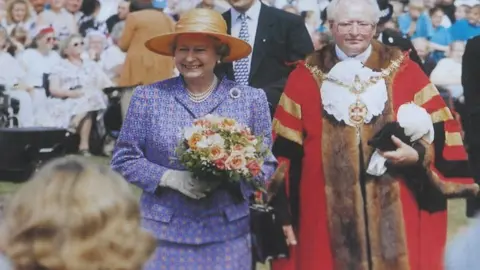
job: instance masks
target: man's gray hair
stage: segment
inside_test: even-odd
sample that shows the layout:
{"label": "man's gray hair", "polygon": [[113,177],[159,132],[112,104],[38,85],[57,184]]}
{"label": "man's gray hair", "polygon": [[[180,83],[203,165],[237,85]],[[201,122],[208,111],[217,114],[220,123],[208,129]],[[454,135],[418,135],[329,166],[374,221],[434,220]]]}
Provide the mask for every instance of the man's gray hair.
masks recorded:
{"label": "man's gray hair", "polygon": [[378,4],[376,0],[332,0],[327,8],[327,19],[330,21],[335,21],[341,13],[345,13],[345,8],[351,6],[358,5],[362,6],[366,9],[370,9],[372,16],[372,22],[377,23],[381,16],[381,12],[379,8]]}

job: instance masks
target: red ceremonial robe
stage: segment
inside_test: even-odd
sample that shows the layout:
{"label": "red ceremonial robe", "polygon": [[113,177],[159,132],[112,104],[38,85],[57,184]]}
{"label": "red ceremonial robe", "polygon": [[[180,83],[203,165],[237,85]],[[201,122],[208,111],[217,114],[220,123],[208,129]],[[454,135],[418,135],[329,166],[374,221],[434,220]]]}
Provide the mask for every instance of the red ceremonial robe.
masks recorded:
{"label": "red ceremonial robe", "polygon": [[[452,172],[468,175],[468,166],[458,123],[452,117],[442,98],[418,65],[404,55],[399,67],[385,79],[389,98],[382,114],[361,128],[361,147],[357,144],[355,128],[338,122],[323,111],[320,90],[323,76],[339,61],[335,54],[334,46],[327,46],[308,57],[305,64],[299,64],[290,76],[276,112],[273,125],[275,142],[273,150],[280,162],[286,162],[289,166],[286,183],[293,223],[297,234],[298,246],[292,247],[290,259],[273,261],[273,270],[438,270],[442,269],[443,250],[446,240],[446,197],[464,197],[478,195],[478,186],[469,178],[463,184],[453,181],[447,181],[445,176],[453,176]],[[427,110],[431,115],[435,130],[435,142],[431,145],[421,142],[425,151],[421,164],[405,168],[399,168],[397,173],[388,172],[378,178],[364,173],[374,149],[367,145],[367,141],[389,121],[395,121],[396,113],[401,104],[413,102]],[[387,68],[392,62],[401,58],[402,52],[374,41],[372,52],[365,65],[375,71]],[[419,170],[429,177],[422,177],[415,173]]]}

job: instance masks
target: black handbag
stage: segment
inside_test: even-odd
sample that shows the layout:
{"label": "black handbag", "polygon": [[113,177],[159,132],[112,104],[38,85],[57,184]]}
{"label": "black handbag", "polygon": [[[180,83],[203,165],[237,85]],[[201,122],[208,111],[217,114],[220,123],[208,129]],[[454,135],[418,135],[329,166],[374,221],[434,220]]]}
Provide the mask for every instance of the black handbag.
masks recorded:
{"label": "black handbag", "polygon": [[270,259],[287,258],[289,255],[289,250],[280,220],[276,218],[276,215],[273,207],[263,204],[250,204],[251,229],[253,260],[260,263],[264,263]]}
{"label": "black handbag", "polygon": [[284,183],[284,177],[285,165],[280,165],[277,169],[272,178],[266,194],[264,193],[252,203],[250,205],[251,230],[253,261],[260,263],[264,263],[271,259],[288,258],[289,254],[289,249],[283,229],[286,220],[285,216],[288,211],[288,203],[283,199]]}

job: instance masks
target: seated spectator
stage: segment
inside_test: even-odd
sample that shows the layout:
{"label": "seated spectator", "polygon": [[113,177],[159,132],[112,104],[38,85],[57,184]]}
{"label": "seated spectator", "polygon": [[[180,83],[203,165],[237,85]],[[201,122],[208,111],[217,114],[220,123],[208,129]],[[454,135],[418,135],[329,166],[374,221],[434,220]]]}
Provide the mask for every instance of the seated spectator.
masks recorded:
{"label": "seated spectator", "polygon": [[27,33],[24,28],[18,26],[13,29],[11,34],[10,35],[10,40],[13,46],[11,50],[9,51],[13,56],[17,57],[23,53],[26,47],[30,45],[31,44],[31,40],[27,35]]}
{"label": "seated spectator", "polygon": [[311,10],[307,11],[303,11],[302,10],[301,15],[304,19],[306,28],[308,31],[311,37],[312,37],[314,33],[319,26],[320,26],[319,21],[315,16],[315,15],[314,11],[309,11]]}
{"label": "seated spectator", "polygon": [[10,0],[8,4],[6,11],[6,17],[1,20],[1,25],[6,28],[9,35],[12,35],[13,28],[22,27],[24,31],[26,31],[28,38],[32,32],[33,34],[35,22],[30,12],[29,3],[25,0]]}
{"label": "seated spectator", "polygon": [[56,36],[59,40],[63,40],[72,34],[78,33],[78,29],[76,21],[73,15],[64,8],[65,0],[50,0],[50,9],[46,10],[39,14],[38,21],[38,25],[44,25],[51,26],[54,28]]}
{"label": "seated spectator", "polygon": [[427,39],[423,38],[416,38],[412,40],[412,43],[421,61],[423,68],[423,69],[427,76],[430,76],[432,72],[436,65],[436,62],[431,56],[429,45],[429,41]]}
{"label": "seated spectator", "polygon": [[385,21],[384,27],[385,29],[389,29],[393,30],[397,32],[399,32],[398,22],[397,24],[396,18],[393,18],[391,19],[386,22]]}
{"label": "seated spectator", "polygon": [[459,20],[450,28],[450,32],[452,36],[452,40],[465,41],[480,34],[480,3],[469,9],[466,19]]}
{"label": "seated spectator", "polygon": [[202,8],[211,9],[216,11],[220,13],[222,13],[226,11],[223,7],[215,4],[215,0],[201,0],[199,4],[195,7],[198,8]]}
{"label": "seated spectator", "polygon": [[98,19],[99,14],[101,9],[101,3],[97,0],[91,1],[83,1],[82,8],[84,14],[78,23],[79,27],[79,32],[82,36],[86,36],[88,32],[93,31],[97,31],[107,35],[108,31],[106,23]]}
{"label": "seated spectator", "polygon": [[408,13],[403,14],[398,17],[398,21],[399,29],[404,36],[413,39],[419,37],[430,38],[432,34],[432,26],[427,14],[423,13],[424,9],[423,1],[419,0],[411,0],[408,6]]}
{"label": "seated spectator", "polygon": [[40,108],[45,101],[46,97],[46,91],[44,83],[44,76],[45,76],[51,73],[53,68],[58,65],[61,59],[58,53],[52,50],[55,44],[54,28],[50,27],[39,27],[38,33],[34,36],[33,47],[26,50],[17,58],[26,73],[25,82],[28,87],[32,89],[29,93],[32,97],[33,108],[34,112]]}
{"label": "seated spectator", "polygon": [[36,19],[34,20],[37,21],[38,19],[38,15],[44,11],[46,6],[46,0],[29,0],[30,4],[32,17]]}
{"label": "seated spectator", "polygon": [[437,63],[441,59],[445,57],[445,53],[449,51],[449,45],[452,40],[450,33],[448,29],[441,25],[442,19],[445,15],[442,9],[437,7],[431,9],[429,13],[430,15],[433,28],[433,33],[430,39],[430,46],[432,53],[432,57]]}
{"label": "seated spectator", "polygon": [[80,136],[79,154],[86,156],[90,156],[90,148],[89,139],[94,119],[95,113],[106,108],[107,103],[106,98],[102,91],[103,88],[112,86],[112,83],[97,63],[86,59],[82,60],[81,56],[84,50],[83,38],[80,35],[76,34],[70,36],[60,43],[60,54],[63,58],[58,65],[54,67],[50,76],[50,92],[52,97],[47,99],[45,107],[39,117],[37,124],[41,126],[46,126],[63,128],[67,128],[73,132],[78,132]]}
{"label": "seated spectator", "polygon": [[458,5],[457,7],[456,5],[455,13],[454,13],[456,21],[457,21],[461,20],[466,19],[468,13],[471,7],[467,5]]}
{"label": "seated spectator", "polygon": [[405,12],[405,4],[403,2],[399,1],[389,1],[389,4],[391,4],[393,8],[393,11],[392,18],[397,18]]}
{"label": "seated spectator", "polygon": [[125,24],[125,22],[118,22],[114,27],[111,34],[112,43],[107,49],[103,51],[100,57],[100,64],[103,69],[112,82],[116,85],[118,85],[119,80],[123,65],[125,61],[126,55],[118,46],[118,43],[122,35]]}
{"label": "seated spectator", "polygon": [[426,10],[425,14],[429,17],[429,10],[430,10],[436,7],[440,8],[443,12],[443,16],[440,20],[440,25],[446,28],[449,28],[455,21],[454,14],[455,10],[455,6],[453,2],[455,0],[423,0],[426,8]]}
{"label": "seated spectator", "polygon": [[435,68],[430,75],[430,79],[433,84],[437,85],[450,90],[452,96],[454,100],[460,99],[463,95],[463,90],[461,82],[462,62],[462,57],[465,50],[465,43],[461,41],[453,41],[450,46],[450,50],[446,58],[440,60]]}
{"label": "seated spectator", "polygon": [[141,219],[138,201],[131,188],[123,178],[108,167],[76,157],[67,157],[48,163],[29,181],[22,185],[8,202],[0,231],[0,247],[4,256],[3,261],[9,261],[12,270],[98,270],[102,269],[129,270],[140,270],[155,250],[156,242],[152,235],[141,228]]}
{"label": "seated spectator", "polygon": [[113,28],[117,23],[125,20],[127,16],[130,12],[130,1],[126,0],[121,0],[118,4],[118,6],[117,13],[109,17],[106,21],[107,28],[109,33],[111,33],[113,29]]}
{"label": "seated spectator", "polygon": [[318,31],[314,33],[312,39],[314,46],[315,50],[319,50],[330,43],[331,41],[332,43],[332,38],[330,34],[323,32],[324,33]]}
{"label": "seated spectator", "polygon": [[0,85],[4,86],[8,95],[13,98],[17,99],[20,103],[20,107],[17,116],[19,127],[30,127],[34,125],[34,117],[32,99],[29,93],[34,90],[26,84],[24,79],[26,75],[21,66],[15,58],[5,50],[9,42],[6,28],[0,27]]}
{"label": "seated spectator", "polygon": [[65,7],[65,9],[73,15],[77,23],[77,25],[82,16],[84,15],[81,9],[83,2],[83,0],[66,0]]}
{"label": "seated spectator", "polygon": [[86,48],[87,50],[82,54],[82,58],[85,59],[89,59],[96,62],[99,62],[102,53],[105,49],[107,46],[107,38],[104,33],[91,29],[87,34],[85,39],[86,43]]}

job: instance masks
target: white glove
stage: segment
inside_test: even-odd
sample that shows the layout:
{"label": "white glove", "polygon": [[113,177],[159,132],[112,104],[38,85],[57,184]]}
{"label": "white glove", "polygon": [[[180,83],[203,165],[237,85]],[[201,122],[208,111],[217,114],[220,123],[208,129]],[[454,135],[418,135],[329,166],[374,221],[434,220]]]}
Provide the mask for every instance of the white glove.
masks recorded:
{"label": "white glove", "polygon": [[212,190],[215,186],[207,181],[202,181],[195,178],[193,176],[190,172],[186,171],[171,170],[167,170],[162,177],[160,182],[160,186],[170,188],[178,191],[184,195],[191,198],[196,199],[200,199],[206,197],[206,193]]}

